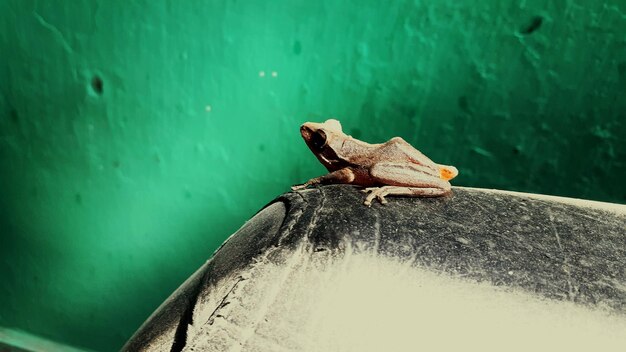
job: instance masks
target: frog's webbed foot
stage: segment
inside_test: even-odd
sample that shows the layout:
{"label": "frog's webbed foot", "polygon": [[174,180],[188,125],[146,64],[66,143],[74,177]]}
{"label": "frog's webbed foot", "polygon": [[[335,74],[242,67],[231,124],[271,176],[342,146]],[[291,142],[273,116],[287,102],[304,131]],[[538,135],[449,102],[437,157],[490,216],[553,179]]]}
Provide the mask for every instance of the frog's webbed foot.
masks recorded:
{"label": "frog's webbed foot", "polygon": [[395,186],[383,186],[381,187],[372,187],[363,189],[362,192],[369,193],[363,203],[367,206],[371,206],[372,202],[375,198],[382,204],[387,204],[386,196],[391,195],[403,195],[417,197],[435,197],[445,195],[449,190],[438,188],[405,187]]}

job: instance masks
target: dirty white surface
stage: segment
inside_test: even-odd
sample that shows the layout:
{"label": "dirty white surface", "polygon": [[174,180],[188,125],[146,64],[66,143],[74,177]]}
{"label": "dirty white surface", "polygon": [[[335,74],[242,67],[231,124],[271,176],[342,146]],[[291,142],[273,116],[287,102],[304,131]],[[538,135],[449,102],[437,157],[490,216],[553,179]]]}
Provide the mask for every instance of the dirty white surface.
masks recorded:
{"label": "dirty white surface", "polygon": [[230,279],[228,301],[209,316],[197,316],[193,321],[210,323],[190,330],[185,351],[448,351],[456,350],[507,351],[567,350],[572,351],[622,351],[626,343],[626,317],[596,310],[592,311],[569,302],[543,300],[533,296],[467,280],[454,279],[430,271],[411,268],[408,264],[363,253],[355,254],[348,247],[344,256],[335,258],[329,252],[320,252],[313,256],[304,244],[294,252],[275,251],[272,255],[276,260],[286,253],[279,266],[271,261],[258,262],[238,280]]}

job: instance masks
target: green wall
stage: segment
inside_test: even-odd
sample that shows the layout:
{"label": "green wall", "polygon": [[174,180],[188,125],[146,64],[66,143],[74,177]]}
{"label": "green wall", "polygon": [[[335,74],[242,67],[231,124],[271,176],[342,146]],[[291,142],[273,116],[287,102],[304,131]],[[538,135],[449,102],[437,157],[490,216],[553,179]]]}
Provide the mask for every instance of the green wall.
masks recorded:
{"label": "green wall", "polygon": [[622,0],[486,1],[431,0],[401,1],[358,0],[276,1],[148,1],[45,1],[3,0],[0,9],[0,324],[80,347],[103,351],[118,349],[155,307],[209,256],[222,241],[273,197],[324,171],[299,138],[298,125],[337,116],[349,134],[373,143],[401,135],[439,163],[455,164],[461,172],[454,184],[553,194],[624,203],[626,199],[626,3]]}

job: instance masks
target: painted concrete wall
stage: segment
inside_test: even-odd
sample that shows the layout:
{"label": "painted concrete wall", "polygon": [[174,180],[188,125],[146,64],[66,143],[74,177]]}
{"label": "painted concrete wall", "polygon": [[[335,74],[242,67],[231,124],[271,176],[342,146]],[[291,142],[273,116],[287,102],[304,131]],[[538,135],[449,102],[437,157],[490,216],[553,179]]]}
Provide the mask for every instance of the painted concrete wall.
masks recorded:
{"label": "painted concrete wall", "polygon": [[67,2],[7,0],[0,2],[0,122],[0,325],[24,330],[76,346],[99,350],[118,349],[153,309],[255,211],[292,185],[324,172],[297,135],[303,121],[338,117],[351,135],[374,143],[400,135],[438,162],[456,165],[461,170],[455,184],[535,192],[626,203],[626,48],[626,4],[623,0],[431,1],[251,1],[115,1],[87,0]]}

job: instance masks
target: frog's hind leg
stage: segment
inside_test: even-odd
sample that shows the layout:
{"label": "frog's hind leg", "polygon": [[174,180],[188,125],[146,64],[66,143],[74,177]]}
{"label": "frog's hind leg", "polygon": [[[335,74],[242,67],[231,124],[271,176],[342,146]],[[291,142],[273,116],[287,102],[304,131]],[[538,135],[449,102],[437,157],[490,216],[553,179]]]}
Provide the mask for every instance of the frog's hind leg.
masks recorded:
{"label": "frog's hind leg", "polygon": [[382,204],[387,204],[386,196],[391,195],[401,195],[417,197],[435,197],[445,195],[448,191],[438,188],[420,188],[410,187],[388,186],[384,186],[380,187],[373,187],[364,189],[362,192],[369,193],[364,201],[364,205],[371,206],[372,200],[377,199]]}
{"label": "frog's hind leg", "polygon": [[365,200],[364,204],[370,206],[373,199],[378,199],[382,204],[386,204],[385,196],[390,195],[402,195],[416,197],[433,197],[442,196],[450,192],[451,188],[450,183],[445,180],[428,168],[421,165],[402,163],[379,163],[370,170],[370,174],[373,180],[378,183],[386,186],[370,188],[365,189],[364,192],[369,193]]}

